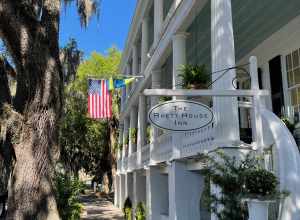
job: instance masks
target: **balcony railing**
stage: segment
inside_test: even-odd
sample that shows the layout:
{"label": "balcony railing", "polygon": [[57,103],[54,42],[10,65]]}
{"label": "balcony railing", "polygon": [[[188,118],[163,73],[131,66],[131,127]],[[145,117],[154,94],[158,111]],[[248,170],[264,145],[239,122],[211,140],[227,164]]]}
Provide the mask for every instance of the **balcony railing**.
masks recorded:
{"label": "balcony railing", "polygon": [[[132,154],[128,157],[124,158],[122,162],[122,169],[118,165],[118,169],[124,172],[133,170],[140,169],[150,164],[150,160],[155,163],[159,163],[171,160],[171,159],[189,157],[210,151],[214,148],[214,128],[212,123],[204,128],[199,129],[191,132],[179,133],[167,133],[160,136],[152,143],[144,146],[141,150],[141,162],[138,161],[138,153],[136,152]],[[150,146],[153,145],[153,149],[150,154]]]}
{"label": "balcony railing", "polygon": [[150,146],[149,144],[147,145],[142,148],[141,155],[141,166],[143,167],[149,165],[150,159]]}
{"label": "balcony railing", "polygon": [[167,134],[162,135],[155,140],[153,144],[154,145],[154,149],[152,153],[151,151],[151,159],[158,163],[161,162],[163,162],[169,160],[172,156],[173,141],[173,136],[171,133],[167,133]]}
{"label": "balcony railing", "polygon": [[128,157],[128,170],[133,170],[137,169],[137,152],[133,153]]}
{"label": "balcony railing", "polygon": [[178,149],[180,149],[180,156],[181,158],[186,157],[188,157],[199,154],[204,153],[213,149],[214,145],[213,144],[215,138],[214,137],[214,129],[213,124],[211,124],[207,126],[198,130],[193,131],[184,133],[180,138],[179,146],[178,144]]}

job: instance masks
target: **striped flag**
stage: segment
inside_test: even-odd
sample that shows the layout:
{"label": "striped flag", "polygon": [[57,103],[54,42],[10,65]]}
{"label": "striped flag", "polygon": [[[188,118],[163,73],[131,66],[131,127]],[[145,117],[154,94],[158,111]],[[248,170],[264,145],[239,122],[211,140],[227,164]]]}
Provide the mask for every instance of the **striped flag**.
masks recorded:
{"label": "striped flag", "polygon": [[89,79],[88,82],[89,87],[88,94],[88,111],[90,118],[97,119],[111,118],[112,116],[112,97],[108,90],[108,82],[107,80],[103,80]]}

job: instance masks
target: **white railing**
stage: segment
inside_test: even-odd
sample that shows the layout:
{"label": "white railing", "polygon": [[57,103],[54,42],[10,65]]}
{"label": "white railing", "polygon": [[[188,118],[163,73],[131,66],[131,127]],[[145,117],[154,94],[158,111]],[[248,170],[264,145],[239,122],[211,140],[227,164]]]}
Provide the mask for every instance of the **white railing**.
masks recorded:
{"label": "white railing", "polygon": [[121,158],[117,160],[117,172],[121,172],[122,170],[122,159]]}
{"label": "white railing", "polygon": [[127,172],[128,168],[128,157],[124,157],[126,158],[123,158],[122,163],[122,172]]}
{"label": "white railing", "polygon": [[167,161],[172,157],[173,143],[173,136],[171,133],[167,133],[160,136],[153,142],[154,148],[154,149],[151,153],[151,159],[157,163]]}
{"label": "white railing", "polygon": [[176,142],[180,144],[175,144],[177,145],[180,152],[180,157],[188,157],[199,154],[204,153],[213,149],[215,136],[214,135],[214,129],[213,124],[211,124],[203,128],[194,131],[188,132],[183,133],[185,134],[180,135],[179,142],[178,141]]}
{"label": "white railing", "polygon": [[300,215],[300,187],[299,189],[300,181],[300,156],[297,145],[292,135],[287,128],[279,118],[273,113],[265,109],[261,111],[262,115],[263,122],[264,128],[264,137],[270,140],[273,140],[275,148],[275,165],[280,184],[280,190],[284,190],[289,191],[290,195],[287,197],[282,205],[279,220],[298,220]]}
{"label": "white railing", "polygon": [[149,165],[150,159],[150,144],[149,144],[145,146],[144,146],[141,151],[141,165],[139,166],[143,167]]}
{"label": "white railing", "polygon": [[128,157],[128,170],[132,171],[133,170],[137,169],[137,152],[133,153]]}

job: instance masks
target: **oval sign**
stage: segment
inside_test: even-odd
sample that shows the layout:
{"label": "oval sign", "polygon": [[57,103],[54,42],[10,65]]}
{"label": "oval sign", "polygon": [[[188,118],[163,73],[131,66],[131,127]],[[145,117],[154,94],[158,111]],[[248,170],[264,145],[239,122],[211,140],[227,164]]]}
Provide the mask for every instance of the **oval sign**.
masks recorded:
{"label": "oval sign", "polygon": [[151,123],[156,127],[166,130],[175,131],[187,131],[196,130],[206,126],[212,122],[213,118],[213,113],[211,109],[207,106],[203,104],[197,102],[185,100],[174,100],[159,104],[151,108],[148,114],[148,118]]}

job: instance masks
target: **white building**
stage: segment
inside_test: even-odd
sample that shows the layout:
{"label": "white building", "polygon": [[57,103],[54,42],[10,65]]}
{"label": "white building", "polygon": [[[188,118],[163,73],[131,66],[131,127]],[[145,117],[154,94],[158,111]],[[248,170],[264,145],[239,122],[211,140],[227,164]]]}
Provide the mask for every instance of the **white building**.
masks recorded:
{"label": "white building", "polygon": [[[201,198],[204,183],[201,171],[204,165],[199,156],[220,147],[240,147],[248,143],[261,152],[267,148],[272,148],[272,154],[265,154],[266,162],[270,162],[268,168],[274,170],[280,179],[280,188],[289,190],[291,194],[284,205],[281,220],[300,220],[300,158],[298,149],[292,136],[279,118],[284,116],[298,124],[299,119],[300,103],[300,0],[280,0],[138,0],[135,12],[129,32],[120,68],[123,74],[145,75],[144,78],[123,92],[120,136],[119,143],[124,146],[118,154],[118,167],[116,179],[115,205],[122,208],[125,198],[130,197],[134,204],[141,201],[147,205],[149,219],[154,220],[165,219],[174,220],[215,219],[207,210],[202,209]],[[251,72],[251,99],[231,97],[213,97],[211,102],[214,113],[214,123],[194,132],[171,133],[151,127],[152,133],[151,138],[147,135],[150,124],[147,120],[147,111],[161,100],[156,96],[145,96],[144,89],[180,89],[179,66],[186,64],[204,64],[213,72],[238,65],[242,65]],[[226,90],[234,90],[232,81],[240,71],[232,69],[212,85],[211,91]],[[129,137],[129,128],[137,129],[137,143],[133,143]],[[259,96],[258,83],[261,89],[268,90],[271,96]],[[258,72],[258,80],[256,74],[255,58],[251,58],[252,64],[248,64],[251,56],[257,56]],[[212,80],[217,79],[221,73],[212,75]],[[296,129],[295,136],[300,136],[300,129]]]}

